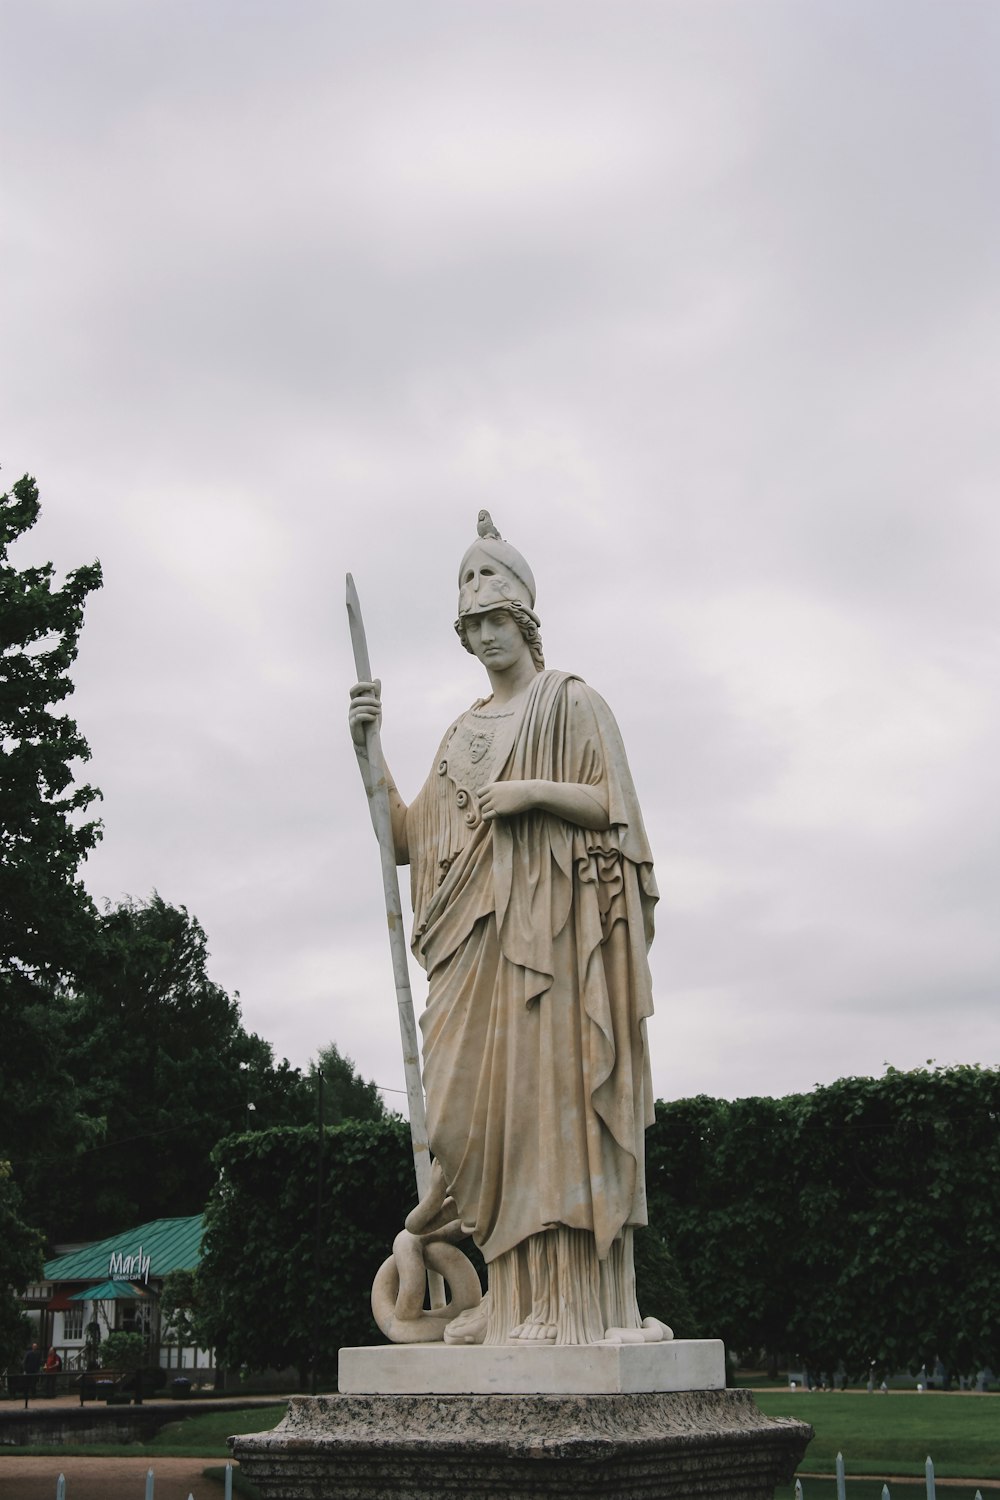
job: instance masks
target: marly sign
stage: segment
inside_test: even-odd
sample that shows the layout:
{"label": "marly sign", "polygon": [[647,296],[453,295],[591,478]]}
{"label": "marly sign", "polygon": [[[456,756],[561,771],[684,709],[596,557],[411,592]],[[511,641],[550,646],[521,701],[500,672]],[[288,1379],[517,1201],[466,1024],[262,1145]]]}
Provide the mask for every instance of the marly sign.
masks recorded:
{"label": "marly sign", "polygon": [[127,1257],[120,1252],[116,1252],[111,1255],[109,1265],[109,1277],[131,1280],[141,1280],[148,1284],[150,1265],[150,1255],[144,1255],[140,1244],[136,1253]]}

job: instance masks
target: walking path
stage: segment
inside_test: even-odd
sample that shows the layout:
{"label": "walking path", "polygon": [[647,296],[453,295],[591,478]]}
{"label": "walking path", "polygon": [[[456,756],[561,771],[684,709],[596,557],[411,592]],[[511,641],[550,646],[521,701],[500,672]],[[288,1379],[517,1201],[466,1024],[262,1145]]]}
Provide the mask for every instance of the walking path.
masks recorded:
{"label": "walking path", "polygon": [[0,1455],[0,1497],[4,1500],[55,1500],[57,1479],[61,1472],[66,1480],[66,1500],[143,1500],[146,1474],[151,1466],[155,1475],[155,1500],[187,1500],[190,1494],[197,1500],[221,1500],[223,1492],[221,1485],[202,1478],[204,1469],[224,1463],[221,1459],[168,1457],[153,1459],[132,1456],[43,1458]]}
{"label": "walking path", "polygon": [[[217,1466],[225,1460],[206,1458],[143,1458],[128,1456],[109,1458],[90,1457],[44,1458],[0,1456],[0,1500],[54,1500],[58,1475],[62,1473],[66,1480],[66,1500],[142,1500],[147,1469],[154,1468],[156,1500],[217,1500],[221,1500],[222,1486],[202,1477],[205,1468]],[[971,1496],[978,1487],[985,1497],[1000,1495],[1000,1480],[965,1478],[958,1480],[940,1480],[940,1484],[961,1485]],[[880,1475],[874,1477],[887,1481],[894,1494],[897,1486],[925,1487],[924,1478]],[[829,1474],[799,1473],[803,1481],[832,1478]],[[866,1476],[851,1475],[852,1481]]]}

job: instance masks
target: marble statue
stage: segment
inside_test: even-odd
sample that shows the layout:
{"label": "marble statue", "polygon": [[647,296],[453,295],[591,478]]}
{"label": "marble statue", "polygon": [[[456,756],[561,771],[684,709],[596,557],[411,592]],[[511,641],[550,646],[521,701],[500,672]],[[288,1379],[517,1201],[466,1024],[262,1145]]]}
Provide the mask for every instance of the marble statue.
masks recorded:
{"label": "marble statue", "polygon": [[[382,1299],[400,1297],[388,1336],[451,1342],[577,1344],[654,1341],[672,1337],[666,1325],[640,1316],[635,1293],[632,1232],[647,1221],[643,1139],[654,1108],[644,1026],[653,1006],[647,957],[656,893],[650,852],[620,733],[606,703],[575,674],[544,669],[533,571],[481,510],[475,539],[460,562],[457,632],[463,646],[484,666],[491,690],[448,727],[423,788],[407,807],[389,777],[396,862],[410,867],[414,924],[411,949],[428,976],[428,1001],[421,1022],[429,1142],[435,1162],[432,1191],[411,1215],[396,1253],[401,1267]],[[457,1239],[471,1235],[488,1265],[489,1289],[477,1307],[466,1286],[444,1315],[423,1312],[423,1268],[413,1269],[414,1245],[425,1244],[428,1264],[443,1269]],[[351,691],[350,725],[357,743],[381,714],[379,683],[359,682]]]}

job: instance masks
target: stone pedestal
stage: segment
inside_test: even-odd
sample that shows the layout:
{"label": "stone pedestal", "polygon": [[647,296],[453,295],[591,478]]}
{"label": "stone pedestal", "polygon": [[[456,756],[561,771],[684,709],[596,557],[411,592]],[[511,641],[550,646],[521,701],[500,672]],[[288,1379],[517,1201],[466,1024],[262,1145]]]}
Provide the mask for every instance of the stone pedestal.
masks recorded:
{"label": "stone pedestal", "polygon": [[615,1345],[557,1346],[548,1345],[448,1346],[441,1344],[390,1345],[344,1348],[339,1351],[338,1388],[341,1394],[425,1395],[526,1394],[563,1395],[644,1393],[725,1388],[725,1355],[722,1340],[676,1340],[663,1342]]}
{"label": "stone pedestal", "polygon": [[775,1485],[790,1481],[813,1430],[798,1421],[768,1419],[759,1412],[749,1392],[735,1389],[653,1393],[412,1395],[346,1394],[292,1398],[286,1419],[274,1432],[229,1439],[235,1458],[266,1500],[500,1500],[557,1497],[578,1500],[772,1500]]}

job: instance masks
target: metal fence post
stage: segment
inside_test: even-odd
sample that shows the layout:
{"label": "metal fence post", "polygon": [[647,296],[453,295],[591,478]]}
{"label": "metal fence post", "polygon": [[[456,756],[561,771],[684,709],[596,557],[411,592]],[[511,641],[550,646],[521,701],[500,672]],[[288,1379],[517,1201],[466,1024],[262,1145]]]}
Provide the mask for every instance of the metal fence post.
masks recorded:
{"label": "metal fence post", "polygon": [[927,1500],[936,1500],[936,1488],[933,1463],[931,1457],[928,1456],[925,1463],[925,1471],[926,1493]]}
{"label": "metal fence post", "polygon": [[844,1461],[842,1453],[838,1452],[836,1459],[836,1486],[837,1500],[846,1500],[846,1482]]}

